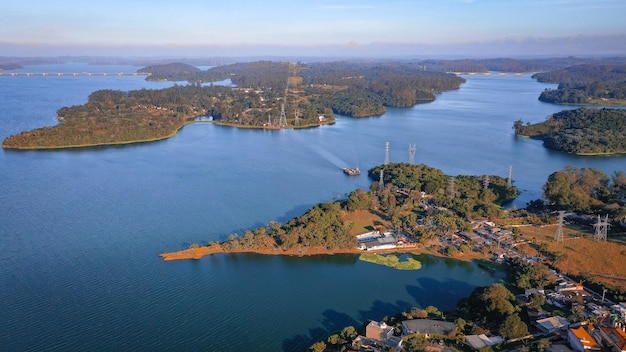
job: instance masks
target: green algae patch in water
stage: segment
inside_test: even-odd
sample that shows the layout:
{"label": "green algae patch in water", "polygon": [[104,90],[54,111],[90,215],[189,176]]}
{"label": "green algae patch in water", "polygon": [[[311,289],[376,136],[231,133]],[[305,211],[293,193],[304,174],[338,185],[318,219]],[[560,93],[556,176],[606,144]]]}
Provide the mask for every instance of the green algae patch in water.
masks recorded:
{"label": "green algae patch in water", "polygon": [[400,270],[417,270],[421,269],[421,262],[413,258],[408,257],[406,261],[400,261],[399,256],[395,255],[382,255],[376,254],[364,253],[359,256],[359,259],[363,261],[386,266],[394,268]]}

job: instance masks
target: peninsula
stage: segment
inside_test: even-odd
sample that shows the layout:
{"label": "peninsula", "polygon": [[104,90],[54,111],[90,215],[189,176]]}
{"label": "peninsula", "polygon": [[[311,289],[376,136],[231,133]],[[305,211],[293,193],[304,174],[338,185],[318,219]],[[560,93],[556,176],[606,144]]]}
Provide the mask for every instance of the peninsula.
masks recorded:
{"label": "peninsula", "polygon": [[[8,137],[1,143],[4,149],[37,149],[70,148],[153,141],[170,137],[186,124],[197,122],[208,122],[243,128],[277,129],[290,128],[305,128],[334,123],[336,114],[360,117],[384,114],[386,106],[409,107],[421,102],[433,101],[437,92],[459,88],[464,79],[452,74],[426,71],[414,64],[402,63],[323,63],[306,65],[280,62],[256,62],[221,66],[202,71],[192,66],[180,63],[150,66],[138,71],[149,74],[147,80],[186,80],[191,83],[158,90],[141,89],[127,92],[108,90],[97,91],[91,94],[87,104],[62,108],[57,112],[60,123],[54,126],[41,128]],[[228,79],[236,86],[214,85],[206,82],[224,81]]]}
{"label": "peninsula", "polygon": [[[184,250],[161,254],[164,260],[193,259],[216,253],[255,253],[273,255],[289,255],[298,256],[327,254],[381,252],[409,252],[417,250],[420,245],[436,239],[438,233],[450,234],[460,229],[470,229],[468,218],[502,215],[502,211],[499,205],[513,200],[518,194],[517,188],[507,185],[507,180],[494,175],[489,176],[489,185],[485,188],[482,176],[455,176],[455,194],[445,192],[452,179],[439,170],[423,165],[413,165],[402,163],[384,165],[384,188],[378,189],[379,181],[372,184],[372,191],[356,190],[350,193],[347,199],[315,205],[304,214],[290,220],[285,224],[273,222],[267,226],[245,231],[243,236],[232,234],[227,241],[200,246],[195,244]],[[383,165],[369,170],[370,177],[374,179],[383,167]],[[455,199],[457,192],[464,195],[463,199]],[[469,254],[468,248],[464,248],[461,252]],[[450,248],[446,253],[455,252]],[[432,225],[423,226],[424,222]]]}
{"label": "peninsula", "polygon": [[588,63],[535,74],[532,77],[543,83],[559,83],[558,89],[546,89],[540,95],[539,100],[546,102],[559,104],[611,106],[626,105],[626,64],[620,63]]}
{"label": "peninsula", "polygon": [[581,155],[598,155],[621,154],[626,153],[626,110],[605,108],[599,109],[582,108],[574,110],[566,110],[549,116],[546,121],[535,124],[525,124],[520,120],[516,121],[513,128],[518,135],[530,137],[542,140],[545,147],[556,150]]}

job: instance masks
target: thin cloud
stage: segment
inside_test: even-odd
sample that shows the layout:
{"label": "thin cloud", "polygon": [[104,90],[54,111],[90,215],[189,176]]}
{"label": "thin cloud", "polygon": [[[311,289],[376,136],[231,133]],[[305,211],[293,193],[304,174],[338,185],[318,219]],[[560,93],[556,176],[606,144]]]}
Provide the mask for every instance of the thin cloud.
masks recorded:
{"label": "thin cloud", "polygon": [[333,11],[340,10],[338,11],[353,10],[368,10],[375,9],[379,8],[377,6],[369,5],[327,5],[325,6],[321,6],[313,8],[314,10]]}

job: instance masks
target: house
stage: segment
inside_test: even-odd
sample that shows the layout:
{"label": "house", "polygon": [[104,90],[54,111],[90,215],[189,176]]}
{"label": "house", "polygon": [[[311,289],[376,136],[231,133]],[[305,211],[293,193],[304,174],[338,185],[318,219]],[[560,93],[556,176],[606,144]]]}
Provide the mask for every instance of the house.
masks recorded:
{"label": "house", "polygon": [[600,335],[602,336],[602,340],[607,344],[605,345],[611,346],[612,351],[626,352],[626,331],[624,328],[620,328],[600,327]]}
{"label": "house", "polygon": [[456,330],[456,326],[455,323],[436,320],[426,319],[414,319],[412,320],[406,320],[401,323],[402,327],[402,335],[408,335],[417,333],[420,334],[425,334],[428,339],[432,335],[440,335],[447,336]]}
{"label": "house", "polygon": [[597,341],[592,337],[588,331],[584,326],[581,326],[577,328],[570,328],[568,331],[568,337],[569,343],[573,350],[578,352],[591,351],[600,351],[601,348]]}
{"label": "house", "polygon": [[[364,338],[361,336],[357,337],[362,344],[375,348],[378,346],[385,346],[389,348],[394,348],[399,351],[402,347],[402,341],[399,337],[393,336],[394,328],[385,324],[384,322],[371,321],[366,327],[366,335]],[[357,341],[355,338],[355,342]]]}
{"label": "house", "polygon": [[469,335],[465,336],[466,343],[468,343],[473,349],[480,350],[487,347],[495,345],[503,341],[503,337],[497,336],[489,337],[484,334],[478,335]]}
{"label": "house", "polygon": [[387,323],[381,322],[371,321],[366,327],[366,337],[372,339],[380,341],[388,340],[393,334],[394,328],[385,324]]}
{"label": "house", "polygon": [[386,232],[382,236],[376,237],[366,237],[362,240],[360,240],[359,248],[362,250],[372,251],[375,250],[392,249],[397,247],[398,241],[392,233]]}
{"label": "house", "polygon": [[537,320],[535,324],[541,331],[547,334],[555,333],[561,329],[565,329],[569,327],[569,322],[566,318],[558,316],[555,316]]}

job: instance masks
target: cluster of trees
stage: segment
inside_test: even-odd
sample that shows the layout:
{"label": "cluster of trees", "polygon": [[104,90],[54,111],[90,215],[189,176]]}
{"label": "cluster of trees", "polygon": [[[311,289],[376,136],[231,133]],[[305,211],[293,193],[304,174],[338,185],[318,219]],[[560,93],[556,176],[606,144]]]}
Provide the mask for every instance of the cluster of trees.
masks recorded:
{"label": "cluster of trees", "polygon": [[539,100],[552,103],[563,104],[574,104],[581,105],[585,104],[600,105],[623,104],[626,98],[626,64],[583,64],[548,72],[538,73],[532,76],[541,82],[552,83],[559,83],[558,89],[546,89],[540,95]]}
{"label": "cluster of trees", "polygon": [[339,202],[330,202],[315,205],[304,214],[294,218],[285,224],[274,222],[268,226],[258,228],[253,231],[246,230],[243,236],[232,234],[227,242],[222,245],[228,249],[235,250],[240,248],[247,249],[259,249],[263,248],[291,250],[295,248],[314,247],[324,247],[328,249],[355,248],[358,244],[357,238],[350,233],[351,223],[343,221],[341,215],[344,210]]}
{"label": "cluster of trees", "polygon": [[535,124],[525,124],[520,120],[516,121],[513,128],[517,134],[533,137],[543,140],[545,146],[549,148],[570,153],[583,154],[610,153],[626,153],[626,110],[605,108],[597,109],[580,108],[573,110],[567,110],[551,115],[546,121]]}
{"label": "cluster of trees", "polygon": [[515,295],[502,284],[497,283],[486,287],[479,287],[472,292],[469,297],[460,300],[457,304],[457,311],[464,319],[469,320],[493,333],[498,334],[506,339],[521,337],[528,335],[528,325],[520,318],[521,307],[517,306]]}
{"label": "cluster of trees", "polygon": [[159,90],[150,90],[144,89],[127,92],[108,90],[96,91],[90,95],[87,104],[63,108],[58,111],[58,117],[62,122],[55,126],[42,128],[8,137],[3,142],[3,148],[33,149],[38,148],[54,148],[122,143],[162,139],[172,135],[186,123],[199,116],[235,116],[251,106],[260,106],[260,97],[253,92],[245,92],[219,86],[202,87],[197,85],[177,86]]}
{"label": "cluster of trees", "polygon": [[139,73],[149,73],[150,75],[145,79],[151,81],[193,81],[193,78],[201,72],[201,70],[194,66],[183,63],[176,62],[172,63],[155,65],[148,66],[138,70]]}
{"label": "cluster of trees", "polygon": [[602,170],[594,168],[580,168],[569,166],[563,170],[552,173],[544,186],[544,197],[548,203],[548,207],[555,210],[561,210],[607,214],[614,219],[626,219],[626,176],[623,171],[616,171],[610,179]]}
{"label": "cluster of trees", "polygon": [[[466,82],[463,78],[447,73],[432,71],[424,71],[423,66],[412,63],[405,63],[334,62],[310,64],[300,72],[308,95],[315,96],[333,109],[334,112],[357,117],[383,114],[386,106],[401,107],[409,107],[421,102],[433,101],[436,93],[446,90],[458,89],[461,83]],[[329,89],[330,85],[336,89]]]}

